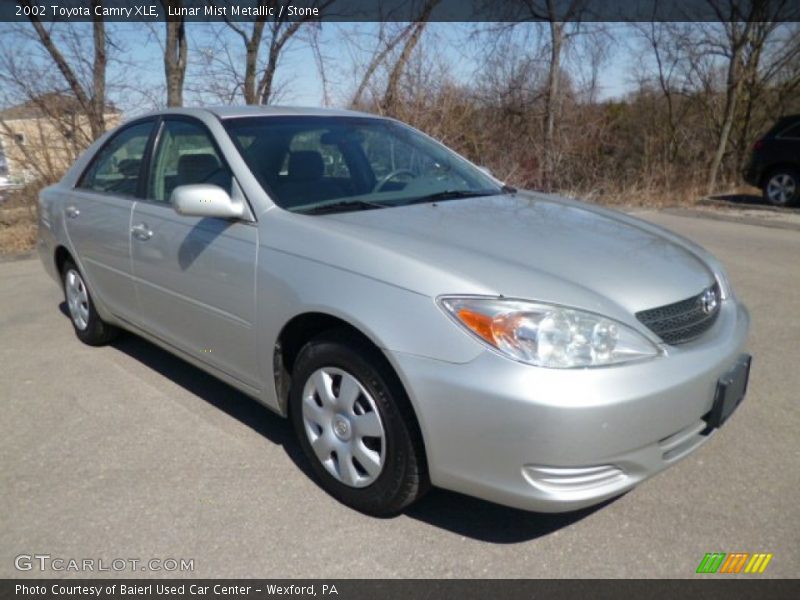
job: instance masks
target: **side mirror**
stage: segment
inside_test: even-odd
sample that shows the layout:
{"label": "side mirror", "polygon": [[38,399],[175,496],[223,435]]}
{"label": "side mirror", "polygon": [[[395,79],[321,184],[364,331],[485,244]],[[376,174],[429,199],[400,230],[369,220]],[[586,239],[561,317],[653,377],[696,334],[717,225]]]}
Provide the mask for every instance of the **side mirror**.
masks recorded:
{"label": "side mirror", "polygon": [[242,218],[245,214],[244,204],[233,200],[225,190],[218,186],[210,184],[193,184],[176,187],[171,194],[170,202],[177,213],[184,216],[230,218]]}

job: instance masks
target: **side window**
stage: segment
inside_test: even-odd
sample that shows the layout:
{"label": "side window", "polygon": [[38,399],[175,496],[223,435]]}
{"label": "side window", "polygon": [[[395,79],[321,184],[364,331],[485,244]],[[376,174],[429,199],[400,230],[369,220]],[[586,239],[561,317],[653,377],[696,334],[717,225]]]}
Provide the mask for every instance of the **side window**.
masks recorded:
{"label": "side window", "polygon": [[130,196],[136,195],[143,159],[148,140],[153,126],[153,122],[145,122],[124,129],[102,148],[80,180],[78,187],[84,189],[107,193]]}
{"label": "side window", "polygon": [[800,123],[791,126],[782,132],[779,136],[782,139],[800,139]]}
{"label": "side window", "polygon": [[152,174],[148,194],[150,199],[160,202],[169,202],[173,190],[178,186],[194,184],[211,184],[220,186],[231,194],[232,176],[226,164],[218,152],[207,130],[201,124],[180,120],[166,120],[162,129],[157,149],[153,159]]}

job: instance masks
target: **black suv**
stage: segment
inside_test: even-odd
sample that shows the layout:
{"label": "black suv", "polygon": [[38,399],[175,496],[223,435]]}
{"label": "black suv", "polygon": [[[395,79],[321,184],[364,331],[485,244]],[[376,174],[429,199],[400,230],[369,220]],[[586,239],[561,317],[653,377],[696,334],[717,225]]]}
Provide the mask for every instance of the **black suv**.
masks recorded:
{"label": "black suv", "polygon": [[4,177],[8,175],[8,167],[6,158],[4,154],[2,144],[2,140],[0,140],[0,177]]}
{"label": "black suv", "polygon": [[800,115],[782,117],[764,136],[755,142],[749,164],[744,174],[744,179],[750,184],[762,189],[765,201],[776,206],[786,206],[798,203],[800,199]]}

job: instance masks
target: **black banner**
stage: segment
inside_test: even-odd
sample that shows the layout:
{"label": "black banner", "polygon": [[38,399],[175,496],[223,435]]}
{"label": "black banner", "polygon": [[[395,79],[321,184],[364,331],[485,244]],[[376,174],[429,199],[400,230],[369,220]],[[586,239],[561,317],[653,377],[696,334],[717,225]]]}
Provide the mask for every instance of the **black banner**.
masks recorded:
{"label": "black banner", "polygon": [[589,600],[617,600],[621,598],[637,598],[652,600],[673,600],[687,598],[694,600],[716,599],[737,600],[796,600],[800,595],[800,580],[724,579],[716,575],[705,579],[677,580],[357,580],[276,580],[254,579],[220,580],[4,580],[0,583],[0,599],[21,598],[57,600],[124,598],[139,600],[159,600],[185,598],[200,600],[227,600],[240,599],[261,600],[278,597],[309,598],[326,598],[340,600],[464,600],[492,598],[507,600],[526,600],[579,598]]}
{"label": "black banner", "polygon": [[800,2],[793,0],[364,0],[188,0],[0,0],[0,21],[13,22],[34,18],[43,21],[81,22],[101,17],[108,21],[127,22],[148,22],[175,19],[210,22],[226,20],[244,22],[259,19],[293,21],[299,20],[340,22],[417,21],[425,15],[427,20],[435,22],[466,22],[591,21],[614,22],[647,21],[800,21]]}

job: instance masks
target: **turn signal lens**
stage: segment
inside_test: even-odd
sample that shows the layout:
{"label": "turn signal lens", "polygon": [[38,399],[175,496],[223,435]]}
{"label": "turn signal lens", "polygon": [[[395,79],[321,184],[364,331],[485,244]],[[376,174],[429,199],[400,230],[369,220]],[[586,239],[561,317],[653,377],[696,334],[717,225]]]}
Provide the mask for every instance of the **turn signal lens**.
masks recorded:
{"label": "turn signal lens", "polygon": [[458,310],[458,318],[470,329],[475,333],[490,343],[494,343],[494,336],[492,332],[492,319],[488,316],[465,308]]}

